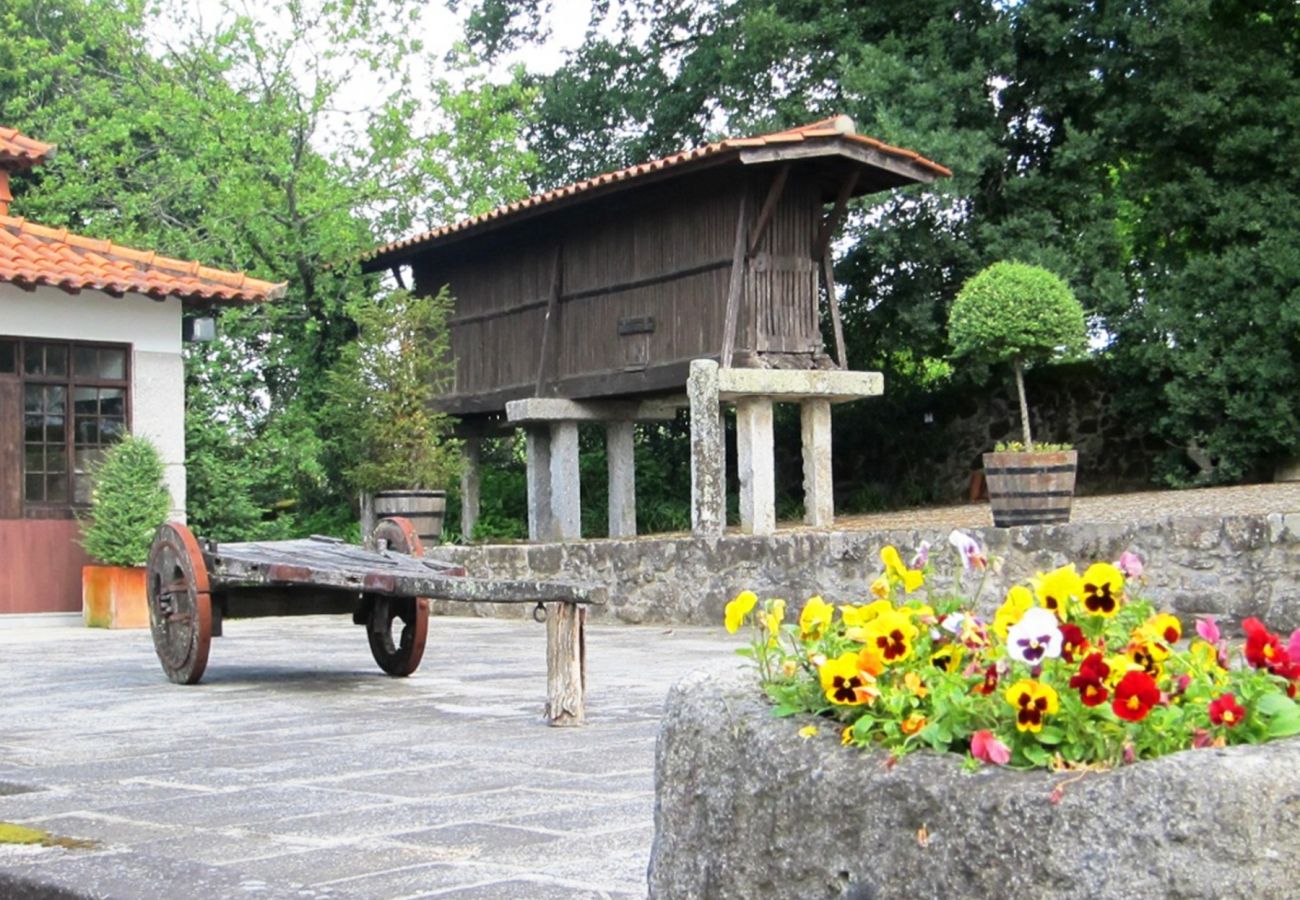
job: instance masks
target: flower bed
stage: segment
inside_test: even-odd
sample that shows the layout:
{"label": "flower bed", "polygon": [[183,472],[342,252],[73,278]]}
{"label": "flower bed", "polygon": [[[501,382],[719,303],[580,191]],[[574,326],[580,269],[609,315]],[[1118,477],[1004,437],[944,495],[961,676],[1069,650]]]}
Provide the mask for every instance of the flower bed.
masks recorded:
{"label": "flower bed", "polygon": [[1020,896],[1038,898],[1180,897],[1246,898],[1295,896],[1296,859],[1300,857],[1300,740],[1186,751],[1105,771],[1055,772],[983,765],[972,771],[958,754],[920,751],[895,762],[887,751],[858,752],[841,747],[839,727],[808,714],[776,719],[750,673],[720,675],[717,671],[693,674],[672,689],[661,729],[656,758],[656,832],[650,870],[650,896],[668,898],[836,897],[879,898]]}
{"label": "flower bed", "polygon": [[834,720],[845,744],[883,748],[898,756],[922,747],[966,754],[970,765],[984,763],[1076,771],[1152,758],[1183,749],[1261,742],[1300,733],[1300,707],[1294,700],[1300,675],[1300,630],[1286,642],[1254,617],[1241,623],[1247,638],[1238,663],[1211,617],[1196,621],[1196,638],[1183,645],[1183,622],[1137,596],[1142,562],[1128,553],[1116,564],[1066,565],[1011,588],[991,619],[977,614],[989,561],[969,537],[957,531],[951,537],[975,586],[973,596],[932,588],[927,547],[907,566],[891,545],[880,552],[884,570],[871,584],[867,601],[835,606],[816,596],[805,602],[796,623],[785,623],[786,602],[743,592],[726,607],[725,622],[733,634],[748,622],[753,637],[742,653],[752,658],[777,716],[805,712]]}

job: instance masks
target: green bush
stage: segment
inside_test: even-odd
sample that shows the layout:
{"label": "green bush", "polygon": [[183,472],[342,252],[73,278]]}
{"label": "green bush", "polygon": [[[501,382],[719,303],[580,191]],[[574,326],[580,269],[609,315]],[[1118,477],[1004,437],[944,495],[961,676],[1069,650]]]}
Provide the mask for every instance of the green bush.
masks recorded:
{"label": "green bush", "polygon": [[344,348],[337,366],[329,373],[328,392],[332,403],[325,415],[349,464],[344,474],[354,489],[369,492],[391,489],[447,489],[458,475],[460,465],[459,442],[452,437],[454,419],[433,409],[433,402],[450,386],[453,374],[447,322],[452,302],[445,288],[436,296],[419,296],[400,290],[374,300],[367,298],[353,303],[348,310],[360,329],[358,339]]}
{"label": "green bush", "polygon": [[949,334],[954,356],[988,364],[1012,363],[1019,397],[1024,444],[1029,451],[1034,451],[1024,387],[1023,371],[1026,363],[1045,362],[1059,355],[1081,353],[1085,347],[1087,331],[1082,307],[1067,284],[1058,276],[1044,268],[1020,263],[1003,261],[992,264],[968,280],[957,295],[949,314]]}
{"label": "green bush", "polygon": [[91,556],[106,565],[139,566],[146,562],[155,531],[167,520],[171,502],[164,480],[163,464],[155,446],[144,437],[128,437],[109,449],[93,473],[92,501],[89,513],[82,523],[82,545]]}

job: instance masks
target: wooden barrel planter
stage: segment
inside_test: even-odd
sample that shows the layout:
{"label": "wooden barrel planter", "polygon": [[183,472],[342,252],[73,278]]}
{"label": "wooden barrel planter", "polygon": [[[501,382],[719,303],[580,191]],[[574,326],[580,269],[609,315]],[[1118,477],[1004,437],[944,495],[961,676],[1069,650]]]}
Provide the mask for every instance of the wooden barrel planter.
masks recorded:
{"label": "wooden barrel planter", "polygon": [[995,526],[1002,527],[1037,524],[1064,523],[1069,521],[1077,467],[1077,450],[1048,452],[992,452],[983,454],[984,472]]}
{"label": "wooden barrel planter", "polygon": [[394,490],[375,492],[374,497],[374,511],[377,519],[397,517],[406,518],[411,522],[425,547],[430,547],[440,542],[446,508],[446,492],[439,490]]}

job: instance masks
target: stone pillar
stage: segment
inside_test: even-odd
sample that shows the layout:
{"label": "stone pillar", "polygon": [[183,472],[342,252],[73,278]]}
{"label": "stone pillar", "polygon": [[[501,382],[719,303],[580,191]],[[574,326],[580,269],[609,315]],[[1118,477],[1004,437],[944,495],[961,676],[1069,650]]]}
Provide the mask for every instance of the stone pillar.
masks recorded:
{"label": "stone pillar", "polygon": [[632,537],[636,535],[636,497],[634,452],[635,432],[635,423],[631,421],[617,421],[606,424],[606,435],[608,475],[608,528],[610,537]]}
{"label": "stone pillar", "polygon": [[579,456],[578,424],[573,421],[560,421],[550,425],[550,506],[553,519],[553,539],[576,539],[581,537]]}
{"label": "stone pillar", "polygon": [[533,541],[548,541],[557,539],[559,535],[554,533],[551,505],[551,432],[549,425],[530,425],[525,428],[526,444],[527,499],[528,511],[529,539]]}
{"label": "stone pillar", "polygon": [[775,533],[775,498],[773,408],[772,399],[763,397],[746,397],[737,401],[737,467],[740,485],[740,510],[742,531],[747,534],[766,535]]}
{"label": "stone pillar", "polygon": [[830,402],[821,398],[802,401],[801,410],[804,507],[804,523],[816,527],[830,527],[833,523],[834,515],[832,473],[832,447]]}
{"label": "stone pillar", "polygon": [[725,527],[725,446],[719,392],[719,365],[713,360],[692,360],[687,385],[690,414],[691,452],[691,509],[692,531],[695,536],[721,536]]}
{"label": "stone pillar", "polygon": [[481,468],[481,438],[477,436],[468,436],[463,439],[463,467],[461,475],[461,527],[462,541],[468,543],[472,539],[473,529],[479,516],[480,508]]}

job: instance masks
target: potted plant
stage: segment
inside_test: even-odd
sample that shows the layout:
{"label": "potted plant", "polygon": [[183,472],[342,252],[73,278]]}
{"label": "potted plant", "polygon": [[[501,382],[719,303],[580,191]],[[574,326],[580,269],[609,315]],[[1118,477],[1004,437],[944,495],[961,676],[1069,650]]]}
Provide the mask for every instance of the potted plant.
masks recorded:
{"label": "potted plant", "polygon": [[446,504],[446,486],[458,475],[460,463],[459,444],[453,436],[454,419],[435,410],[434,402],[449,386],[453,373],[447,325],[451,302],[445,289],[437,295],[419,296],[402,290],[352,303],[348,311],[360,329],[357,339],[344,348],[329,381],[340,442],[347,461],[344,472],[352,487],[361,493],[363,514],[372,497],[375,517],[398,516],[409,518],[426,544],[440,539]]}
{"label": "potted plant", "polygon": [[156,530],[167,520],[171,502],[164,480],[164,467],[157,449],[148,439],[130,435],[110,448],[94,471],[90,510],[82,522],[82,547],[102,565],[83,566],[83,620],[88,627],[127,628],[147,628],[149,623],[144,565]]}
{"label": "potted plant", "polygon": [[1004,260],[994,263],[965,282],[950,310],[949,333],[954,356],[989,364],[1010,363],[1015,375],[1024,447],[984,453],[984,469],[995,525],[1000,527],[1068,521],[1077,465],[1077,452],[1067,447],[1037,448],[1034,444],[1024,383],[1025,366],[1084,350],[1086,329],[1082,307],[1066,283],[1057,275],[1040,267]]}

